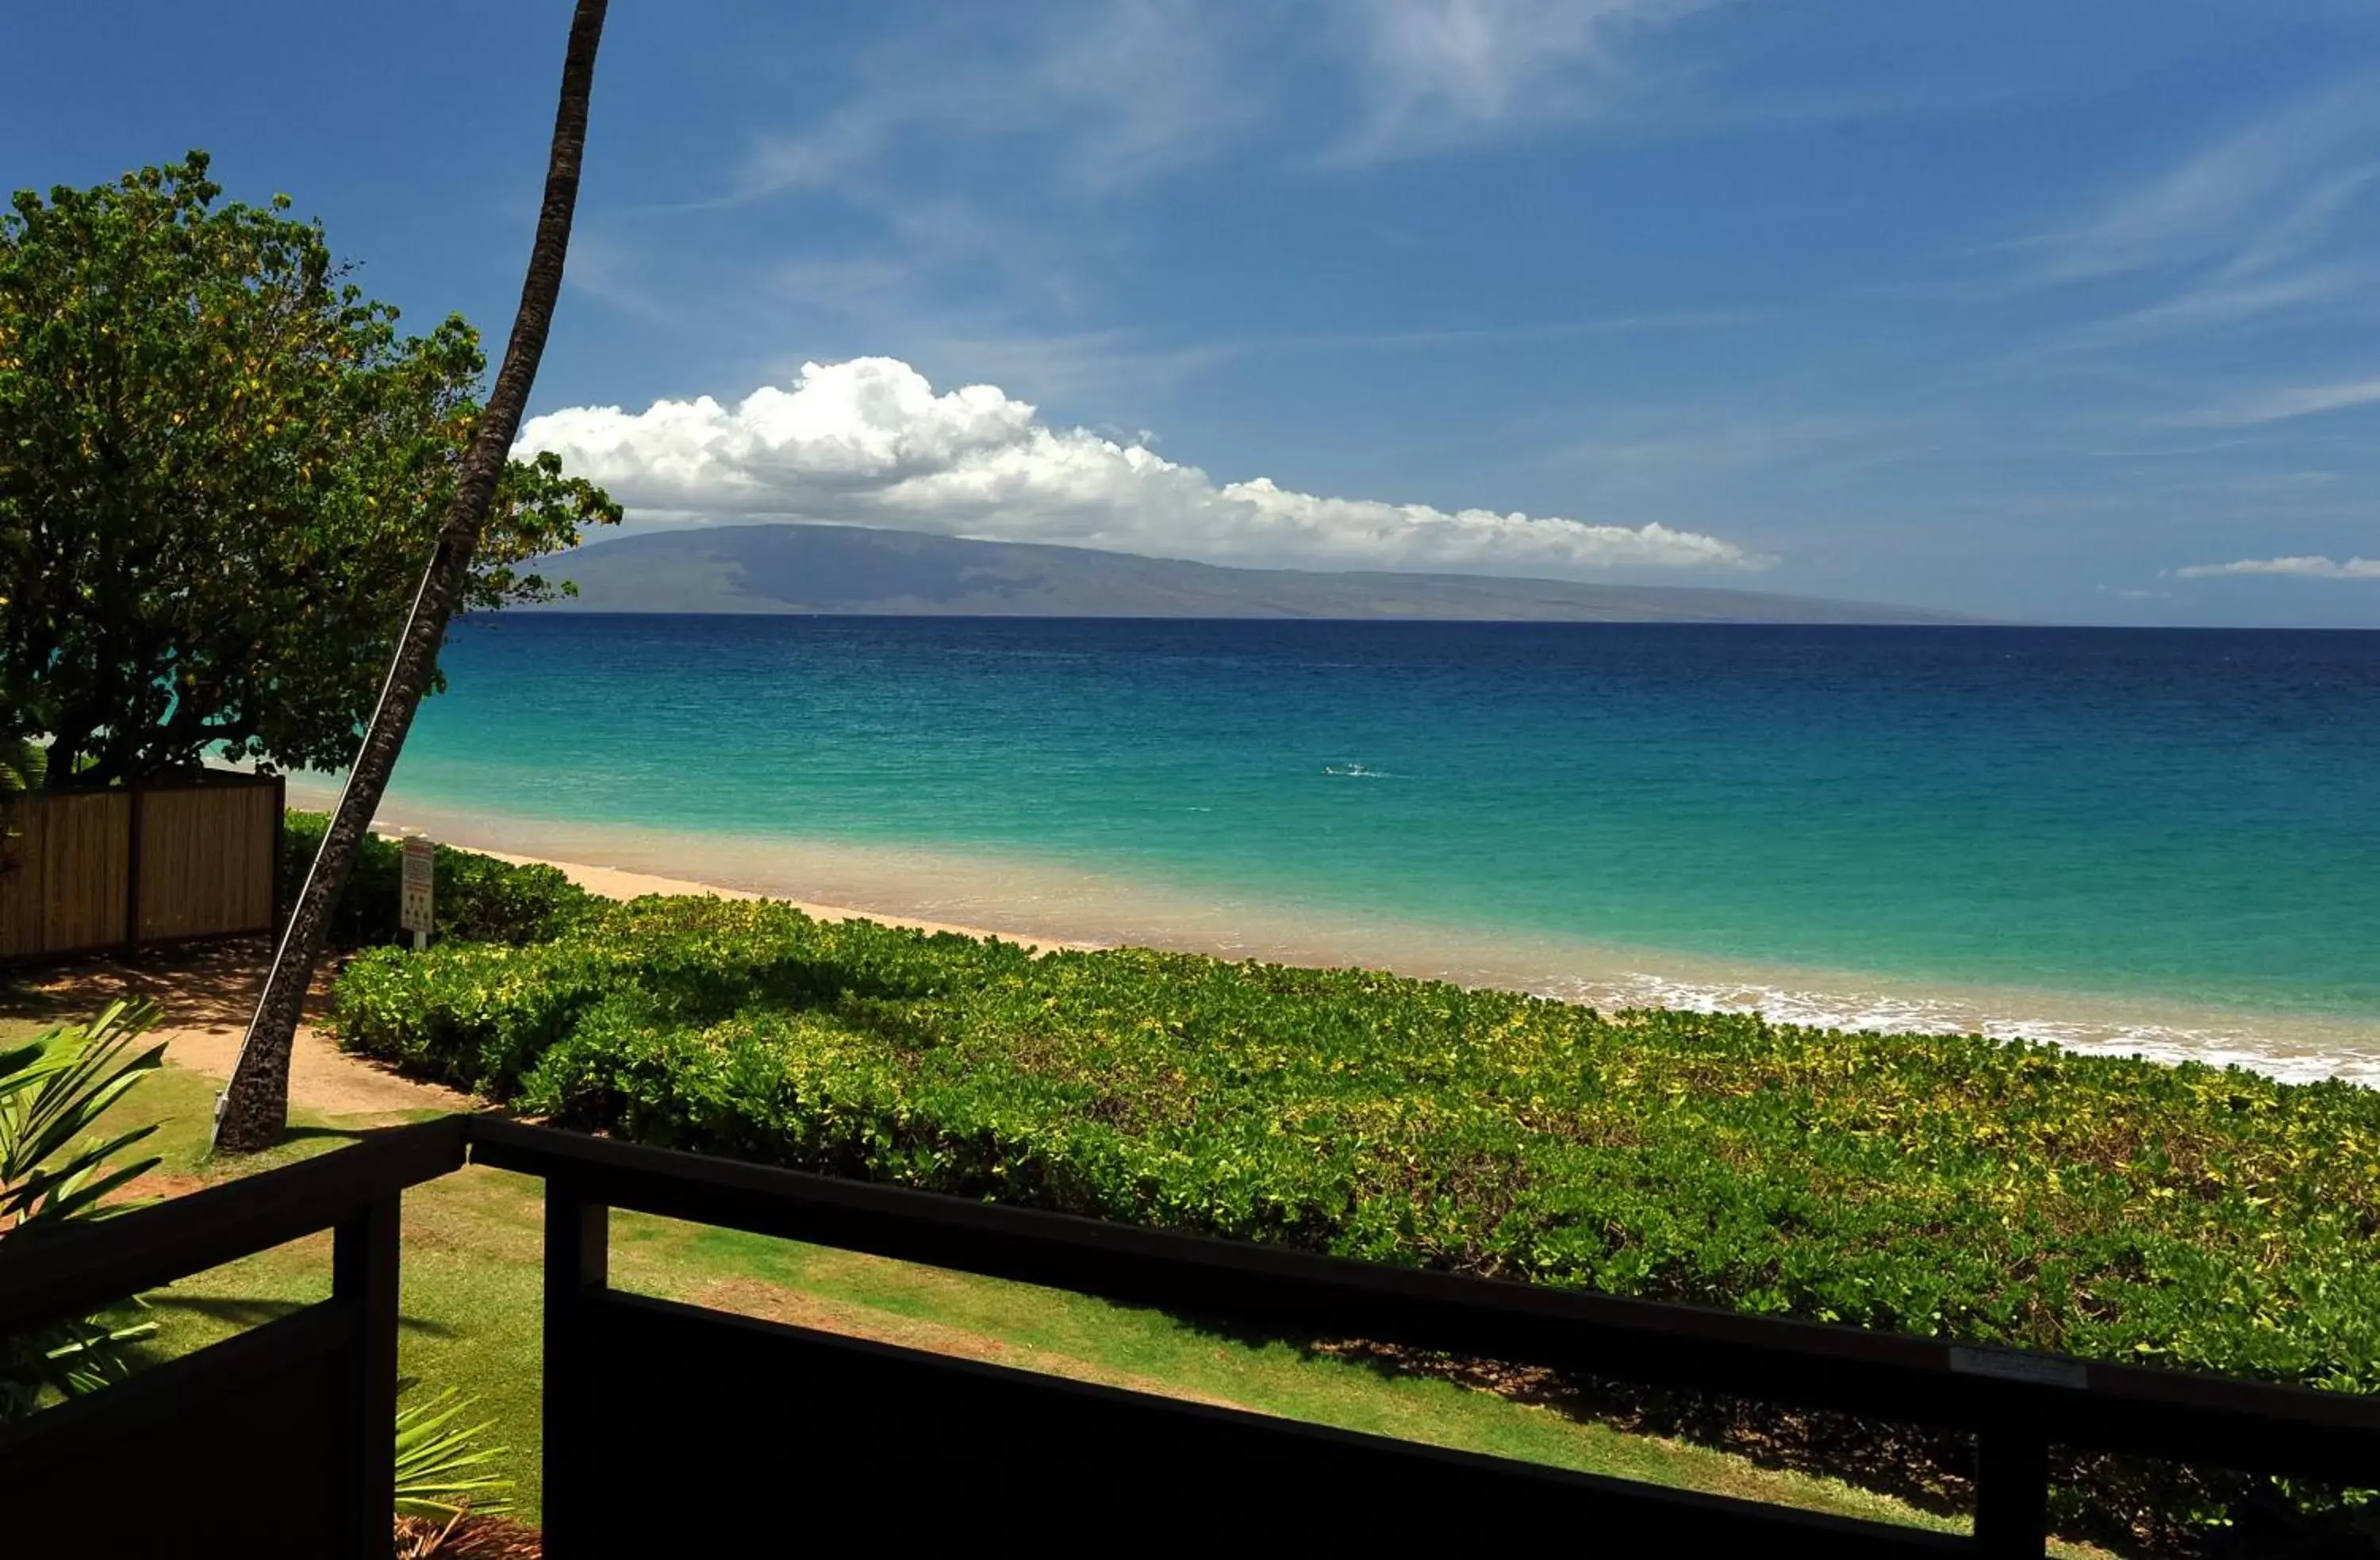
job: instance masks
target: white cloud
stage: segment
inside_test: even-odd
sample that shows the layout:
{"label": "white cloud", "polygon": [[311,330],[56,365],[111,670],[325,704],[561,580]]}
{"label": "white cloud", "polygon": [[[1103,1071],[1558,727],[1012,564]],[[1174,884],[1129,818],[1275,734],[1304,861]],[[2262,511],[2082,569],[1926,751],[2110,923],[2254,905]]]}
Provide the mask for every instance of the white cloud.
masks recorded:
{"label": "white cloud", "polygon": [[2240,576],[2281,576],[2339,579],[2380,579],[2380,559],[2351,557],[2342,562],[2326,556],[2303,555],[2242,560],[2224,564],[2190,566],[2170,571],[2175,578],[2191,579]]}
{"label": "white cloud", "polygon": [[2364,381],[2262,391],[2172,418],[2170,421],[2182,426],[2249,427],[2328,413],[2380,403],[2380,378]]}
{"label": "white cloud", "polygon": [[724,518],[851,522],[990,539],[1062,543],[1220,563],[1349,568],[1490,570],[1584,574],[1617,569],[1760,568],[1769,561],[1718,538],[1653,524],[1639,527],[1299,494],[1262,478],[1218,484],[1200,469],[1162,458],[1144,445],[1040,422],[1034,407],[986,384],[937,394],[923,375],[897,359],[870,358],[806,366],[791,387],[761,387],[731,408],[712,398],[657,402],[639,414],[614,408],[574,408],[534,418],[521,430],[520,449],[558,451],[574,472],[602,482],[641,522],[685,522]]}
{"label": "white cloud", "polygon": [[1711,0],[1342,0],[1360,59],[1359,88],[1365,105],[1363,120],[1339,153],[1342,160],[1366,160],[1470,141],[1512,127],[1588,113],[1622,83],[1621,49],[1638,35],[1711,4]]}

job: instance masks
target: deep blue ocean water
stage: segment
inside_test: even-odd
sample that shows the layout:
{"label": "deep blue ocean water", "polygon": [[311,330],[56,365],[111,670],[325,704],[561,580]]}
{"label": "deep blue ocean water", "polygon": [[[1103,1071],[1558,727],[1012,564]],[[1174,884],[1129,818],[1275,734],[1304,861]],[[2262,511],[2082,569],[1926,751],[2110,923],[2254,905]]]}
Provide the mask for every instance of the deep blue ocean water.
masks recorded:
{"label": "deep blue ocean water", "polygon": [[2012,988],[2341,1022],[2380,1032],[2380,634],[2002,628],[683,617],[546,614],[460,625],[443,658],[452,690],[423,707],[394,797],[453,812],[641,826],[709,840],[924,848],[994,869],[1082,872],[1291,920],[1391,921],[1416,936],[1601,949],[1652,978],[1669,957],[1703,984],[1733,967],[1875,976],[1880,987]]}

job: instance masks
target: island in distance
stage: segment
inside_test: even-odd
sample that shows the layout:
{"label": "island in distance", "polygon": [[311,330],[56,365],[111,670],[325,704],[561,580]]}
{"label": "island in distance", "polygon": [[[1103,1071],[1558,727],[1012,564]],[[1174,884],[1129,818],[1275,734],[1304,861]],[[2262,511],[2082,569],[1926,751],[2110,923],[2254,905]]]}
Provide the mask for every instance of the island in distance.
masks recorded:
{"label": "island in distance", "polygon": [[1596,584],[1544,579],[1370,571],[1331,572],[1222,567],[1067,546],[967,540],[918,532],[828,524],[768,523],[658,531],[599,542],[547,561],[553,573],[577,584],[578,595],[555,603],[556,609],[588,612],[869,615],[954,615],[1913,624],[1975,621],[1916,609],[1725,589]]}

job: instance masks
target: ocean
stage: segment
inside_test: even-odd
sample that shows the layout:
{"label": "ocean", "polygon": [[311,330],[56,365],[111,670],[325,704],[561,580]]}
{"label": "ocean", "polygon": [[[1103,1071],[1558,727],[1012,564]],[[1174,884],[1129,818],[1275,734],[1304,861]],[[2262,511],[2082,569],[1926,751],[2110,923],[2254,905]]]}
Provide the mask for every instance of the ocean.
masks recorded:
{"label": "ocean", "polygon": [[454,839],[1061,939],[1143,942],[1243,957],[1369,963],[1597,1003],[1761,1009],[1782,1020],[1900,1030],[1964,1030],[2380,1082],[2380,634],[2035,628],[704,617],[546,614],[475,618],[456,627],[443,661],[452,689],[423,706],[383,814]]}

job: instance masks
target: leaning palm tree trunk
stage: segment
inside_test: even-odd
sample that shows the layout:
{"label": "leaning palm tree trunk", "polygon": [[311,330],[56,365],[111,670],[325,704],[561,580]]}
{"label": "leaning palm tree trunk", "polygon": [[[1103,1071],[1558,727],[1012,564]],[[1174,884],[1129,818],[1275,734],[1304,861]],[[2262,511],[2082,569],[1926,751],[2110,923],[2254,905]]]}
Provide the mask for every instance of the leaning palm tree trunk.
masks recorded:
{"label": "leaning palm tree trunk", "polygon": [[499,372],[461,467],[460,477],[379,700],[329,827],[279,944],[230,1083],[218,1103],[214,1143],[222,1151],[249,1152],[273,1144],[285,1130],[289,1064],[302,1001],[321,954],[330,915],[348,878],[435,665],[447,624],[459,600],[539,366],[561,286],[578,187],[595,63],[608,0],[577,0],[567,47],[544,197],[518,311]]}

